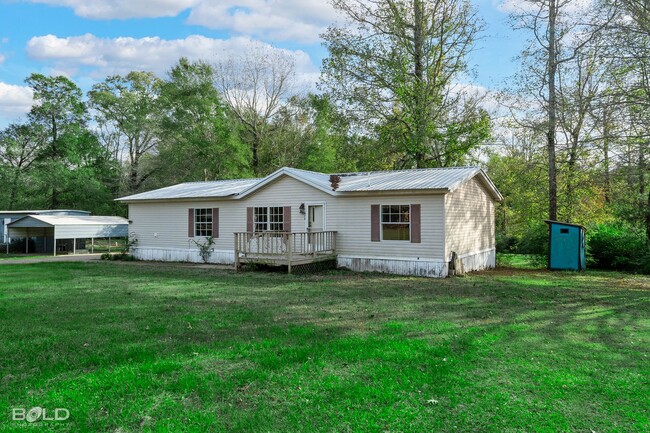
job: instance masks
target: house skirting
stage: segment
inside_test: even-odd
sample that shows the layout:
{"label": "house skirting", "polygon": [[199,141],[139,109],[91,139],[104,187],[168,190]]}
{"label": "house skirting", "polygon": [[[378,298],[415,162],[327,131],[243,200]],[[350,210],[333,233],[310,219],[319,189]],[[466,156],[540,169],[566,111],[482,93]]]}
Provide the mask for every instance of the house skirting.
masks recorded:
{"label": "house skirting", "polygon": [[337,266],[357,272],[378,272],[394,274],[441,278],[447,277],[448,272],[448,263],[442,260],[409,258],[404,259],[398,258],[388,258],[366,257],[339,255],[337,258]]}
{"label": "house skirting", "polygon": [[[185,249],[142,247],[136,247],[131,249],[131,254],[139,260],[152,261],[204,263],[201,257],[198,249]],[[214,250],[211,255],[208,263],[219,264],[234,264],[234,252],[231,250]]]}
{"label": "house skirting", "polygon": [[[349,269],[356,272],[378,272],[403,275],[443,278],[448,275],[449,263],[443,260],[410,258],[370,257],[337,255],[337,267]],[[197,263],[204,263],[197,249],[185,249],[142,247],[132,248],[132,253],[137,259],[151,261],[188,262]],[[464,271],[468,272],[494,268],[496,263],[496,257],[495,248],[458,256],[463,264]],[[214,250],[208,263],[234,265],[234,252],[230,250]]]}
{"label": "house skirting", "polygon": [[459,258],[462,262],[464,272],[478,271],[488,269],[493,269],[496,265],[496,250],[493,248],[485,250],[462,255],[459,255]]}

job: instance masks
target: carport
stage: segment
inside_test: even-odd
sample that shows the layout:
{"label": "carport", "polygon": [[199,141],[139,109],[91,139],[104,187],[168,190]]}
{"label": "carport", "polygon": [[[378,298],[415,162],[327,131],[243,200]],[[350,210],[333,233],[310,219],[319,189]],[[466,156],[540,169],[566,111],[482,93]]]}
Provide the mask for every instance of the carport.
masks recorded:
{"label": "carport", "polygon": [[[111,239],[122,238],[128,238],[128,221],[124,218],[111,216],[29,215],[8,224],[9,236],[13,238],[25,238],[25,253],[35,252],[50,253],[57,256],[57,253],[76,254],[79,249],[86,249],[85,243],[87,239],[91,239],[91,251],[94,251],[94,243],[96,239],[108,239],[110,245]],[[29,239],[35,239],[36,251],[29,251]]]}

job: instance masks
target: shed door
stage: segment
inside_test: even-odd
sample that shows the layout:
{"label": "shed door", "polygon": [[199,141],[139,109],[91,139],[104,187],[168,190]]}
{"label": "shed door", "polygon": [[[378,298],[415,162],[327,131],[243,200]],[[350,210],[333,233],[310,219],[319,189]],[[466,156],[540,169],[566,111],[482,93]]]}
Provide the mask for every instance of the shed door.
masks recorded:
{"label": "shed door", "polygon": [[579,270],[579,265],[578,261],[580,251],[579,246],[580,245],[579,230],[577,227],[568,227],[555,224],[552,226],[551,257],[551,269],[558,269]]}

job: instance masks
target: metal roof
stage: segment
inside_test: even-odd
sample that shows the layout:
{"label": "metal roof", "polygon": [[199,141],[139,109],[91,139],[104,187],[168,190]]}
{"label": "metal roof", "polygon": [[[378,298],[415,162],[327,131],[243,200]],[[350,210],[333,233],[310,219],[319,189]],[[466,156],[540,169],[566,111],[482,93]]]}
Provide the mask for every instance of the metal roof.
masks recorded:
{"label": "metal roof", "polygon": [[454,168],[420,169],[393,171],[340,174],[341,180],[337,191],[341,192],[364,191],[422,190],[452,190],[461,183],[481,172],[479,167],[458,167]]}
{"label": "metal roof", "polygon": [[17,225],[24,226],[27,220],[32,219],[39,221],[52,226],[94,225],[128,225],[129,223],[127,219],[121,217],[111,216],[82,216],[60,215],[30,215],[14,221],[8,226]]}
{"label": "metal roof", "polygon": [[[466,181],[477,176],[495,200],[502,201],[502,196],[482,169],[478,167],[459,167],[349,173],[342,173],[333,175],[299,169],[284,167],[262,179],[251,179],[185,183],[118,199],[122,201],[230,197],[237,199],[242,198],[258,190],[281,176],[289,176],[331,195],[342,195],[355,192],[410,191],[426,190],[444,192],[450,192]],[[340,180],[337,189],[332,189],[331,176],[338,176]]]}
{"label": "metal roof", "polygon": [[22,210],[6,211],[0,210],[0,214],[83,214],[88,215],[92,212],[80,210],[66,209],[51,209],[49,210]]}
{"label": "metal roof", "polygon": [[228,180],[201,182],[195,182],[183,183],[163,188],[119,198],[120,201],[153,200],[172,199],[199,198],[207,198],[226,197],[234,195],[260,182],[263,179],[238,179],[234,180]]}

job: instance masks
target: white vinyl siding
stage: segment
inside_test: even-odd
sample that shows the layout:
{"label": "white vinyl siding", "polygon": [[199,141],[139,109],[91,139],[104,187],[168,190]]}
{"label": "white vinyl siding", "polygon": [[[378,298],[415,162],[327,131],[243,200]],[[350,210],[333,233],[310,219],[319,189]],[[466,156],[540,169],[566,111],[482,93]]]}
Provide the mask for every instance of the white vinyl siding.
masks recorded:
{"label": "white vinyl siding", "polygon": [[480,183],[476,177],[468,181],[446,196],[446,224],[447,254],[449,259],[451,252],[455,252],[460,256],[476,253],[495,248],[494,204],[493,200]]}

